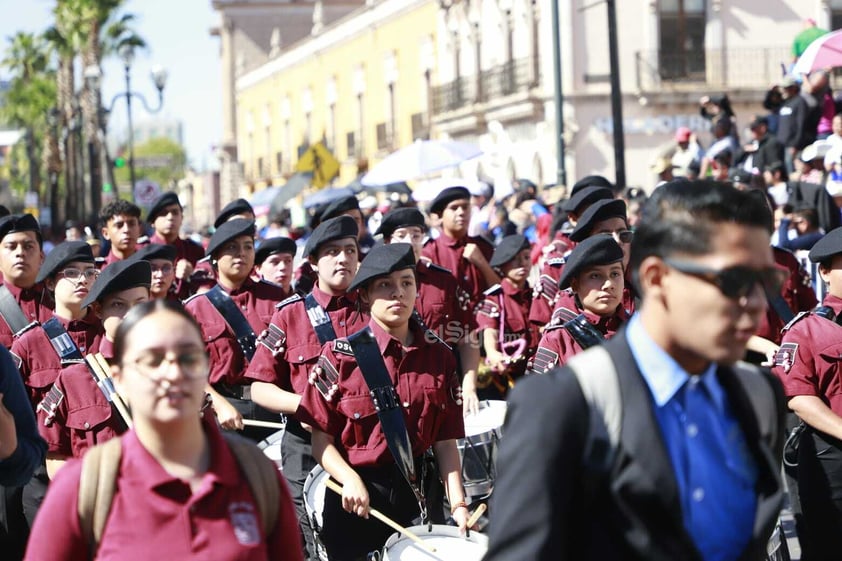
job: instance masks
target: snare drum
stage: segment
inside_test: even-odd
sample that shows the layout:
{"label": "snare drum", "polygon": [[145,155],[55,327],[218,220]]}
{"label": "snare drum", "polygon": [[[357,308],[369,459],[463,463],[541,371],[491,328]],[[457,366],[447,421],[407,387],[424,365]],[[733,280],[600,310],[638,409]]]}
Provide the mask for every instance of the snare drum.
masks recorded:
{"label": "snare drum", "polygon": [[506,401],[485,400],[479,403],[479,411],[475,414],[466,416],[464,420],[466,438],[457,440],[457,444],[461,457],[463,482],[466,495],[471,502],[486,498],[491,494],[496,476],[496,457],[498,441],[502,433],[502,427],[506,412]]}
{"label": "snare drum", "polygon": [[326,489],[327,491],[326,482],[330,476],[319,464],[312,469],[306,479],[303,488],[303,496],[308,519],[314,535],[314,541],[318,556],[321,561],[328,561],[327,553],[319,538],[319,533],[323,524],[323,514]]}
{"label": "snare drum", "polygon": [[282,463],[281,444],[285,430],[281,429],[262,440],[257,445],[257,447],[262,450],[264,454],[275,463],[279,471],[282,470]]}
{"label": "snare drum", "polygon": [[431,533],[426,526],[416,526],[407,528],[436,550],[435,554],[430,553],[411,540],[397,533],[392,535],[387,541],[381,556],[382,561],[436,561],[440,560],[479,561],[483,558],[488,546],[488,537],[475,531],[470,533],[470,537],[460,536],[458,528],[453,526],[433,525]]}

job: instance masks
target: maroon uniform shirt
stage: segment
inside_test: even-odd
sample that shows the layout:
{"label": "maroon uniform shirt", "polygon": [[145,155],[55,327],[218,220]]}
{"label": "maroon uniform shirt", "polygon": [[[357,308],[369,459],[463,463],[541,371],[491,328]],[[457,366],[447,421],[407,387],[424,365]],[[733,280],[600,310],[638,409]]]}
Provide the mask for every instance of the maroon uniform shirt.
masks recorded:
{"label": "maroon uniform shirt", "polygon": [[[784,328],[781,346],[774,359],[772,371],[782,382],[787,398],[804,395],[820,397],[836,415],[842,416],[842,378],[839,374],[839,370],[842,365],[842,326],[813,313],[804,312]],[[822,304],[831,307],[837,316],[842,312],[842,299],[828,294]]]}
{"label": "maroon uniform shirt", "polygon": [[577,314],[583,314],[590,324],[594,326],[602,335],[606,339],[611,338],[627,320],[629,316],[620,304],[613,315],[603,317],[578,308],[574,304],[573,308],[562,306],[558,307],[542,336],[535,354],[533,368],[539,373],[546,372],[554,367],[563,365],[573,356],[584,350],[566,328],[563,327],[559,311],[565,308]]}
{"label": "maroon uniform shirt", "polygon": [[[43,322],[52,317],[54,305],[53,298],[49,291],[45,289],[43,283],[38,284],[26,289],[20,288],[3,279],[3,283],[18,304],[22,312],[28,321],[34,321]],[[13,343],[14,335],[11,329],[4,319],[0,323],[0,343],[10,349]]]}
{"label": "maroon uniform shirt", "polygon": [[[789,275],[781,290],[781,296],[791,311],[796,314],[802,311],[807,311],[816,307],[818,302],[807,272],[798,260],[790,251],[773,246],[773,254],[777,265],[788,270]],[[781,331],[784,326],[784,322],[777,313],[772,306],[768,306],[756,334],[777,344],[781,344],[782,336]]]}
{"label": "maroon uniform shirt", "polygon": [[[509,344],[523,340],[523,345],[507,347],[506,354],[512,354],[518,352],[521,359],[513,364],[510,374],[514,377],[522,375],[525,371],[528,358],[533,354],[539,339],[535,328],[528,320],[529,308],[532,292],[528,285],[523,289],[519,290],[512,284],[505,281],[486,291],[485,296],[477,311],[477,318],[479,329],[494,329],[502,332],[504,342]],[[505,325],[501,326],[501,319],[504,315]],[[497,349],[501,350],[498,336]]]}
{"label": "maroon uniform shirt", "polygon": [[[210,445],[210,465],[197,490],[193,493],[188,483],[170,475],[142,445],[133,430],[123,435],[119,477],[108,519],[96,557],[98,561],[147,561],[151,559],[269,561],[302,561],[298,527],[286,483],[278,476],[281,493],[278,521],[274,531],[267,537],[251,490],[217,427],[210,421],[203,424]],[[29,542],[26,560],[85,561],[90,558],[88,543],[79,526],[77,509],[81,462],[75,459],[62,468],[50,485],[50,489],[32,531],[39,538]]]}
{"label": "maroon uniform shirt", "polygon": [[[63,367],[59,357],[43,328],[38,326],[27,331],[14,341],[11,351],[19,364],[19,369],[34,409],[39,405],[49,391]],[[92,311],[84,319],[70,321],[56,316],[82,355],[98,352],[103,335],[101,323]]]}
{"label": "maroon uniform shirt", "polygon": [[[279,304],[271,319],[271,325],[279,332],[278,347],[273,347],[263,337],[245,375],[248,380],[272,383],[285,390],[301,395],[308,384],[308,377],[312,368],[318,360],[321,353],[322,346],[312,326],[305,307],[304,298],[296,295]],[[317,286],[311,291],[316,301],[328,315],[337,337],[346,337],[367,325],[368,317],[356,310],[356,301],[354,297],[328,295]]]}
{"label": "maroon uniform shirt", "polygon": [[[233,331],[220,313],[203,293],[193,297],[185,303],[185,307],[196,319],[200,326],[210,361],[210,369],[209,380],[211,384],[221,383],[233,386],[247,383],[243,378],[247,365],[247,361]],[[242,286],[229,294],[246,319],[256,335],[262,333],[268,325],[274,311],[274,306],[281,298],[283,291],[279,286],[262,281],[256,282],[247,278]]]}
{"label": "maroon uniform shirt", "polygon": [[490,261],[495,247],[484,238],[468,236],[459,240],[451,238],[442,232],[439,237],[428,242],[423,249],[422,254],[434,263],[451,271],[456,279],[459,286],[469,296],[474,307],[482,300],[482,294],[488,287],[482,272],[475,266],[463,258],[464,247],[469,243],[473,243],[477,245],[486,259]]}
{"label": "maroon uniform shirt", "polygon": [[[413,341],[407,348],[386,332],[372,319],[368,325],[372,330],[400,402],[414,457],[419,457],[435,442],[464,437],[460,384],[457,378],[455,358],[449,349],[437,341],[432,341],[416,326],[412,326]],[[346,339],[338,339],[324,346],[311,382],[304,391],[298,414],[300,419],[335,437],[337,446],[351,466],[387,466],[396,463],[390,452],[367,385]],[[317,387],[329,387],[335,384],[339,387],[323,395]]]}
{"label": "maroon uniform shirt", "polygon": [[[39,432],[48,444],[48,452],[67,457],[80,458],[88,448],[108,440],[125,432],[126,427],[121,418],[99,389],[86,364],[72,364],[60,372],[46,398],[39,406],[37,412]],[[99,350],[107,360],[113,357],[112,343],[103,337]]]}
{"label": "maroon uniform shirt", "polygon": [[[154,244],[173,245],[177,251],[175,261],[175,265],[180,259],[185,259],[191,263],[194,267],[198,261],[204,257],[204,249],[198,244],[190,240],[178,238],[172,243],[168,242],[156,233],[149,237],[149,243]],[[181,300],[186,299],[195,291],[195,287],[191,283],[189,278],[181,279],[176,278],[173,284],[176,293]]]}
{"label": "maroon uniform shirt", "polygon": [[468,298],[459,299],[456,295],[461,291],[451,272],[424,259],[419,259],[416,267],[419,283],[416,307],[426,326],[449,345],[454,347],[464,335],[476,328],[476,320]]}

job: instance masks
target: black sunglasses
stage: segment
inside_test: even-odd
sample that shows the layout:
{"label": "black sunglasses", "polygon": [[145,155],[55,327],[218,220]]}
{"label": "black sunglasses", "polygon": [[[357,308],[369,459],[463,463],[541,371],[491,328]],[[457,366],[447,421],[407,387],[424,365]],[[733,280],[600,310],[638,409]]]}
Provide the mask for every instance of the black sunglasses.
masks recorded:
{"label": "black sunglasses", "polygon": [[666,264],[684,274],[690,275],[715,285],[723,295],[731,299],[740,299],[748,297],[755,285],[760,284],[768,295],[780,294],[781,289],[789,275],[788,271],[774,267],[756,269],[744,266],[734,266],[719,270],[713,269],[689,262],[663,258]]}

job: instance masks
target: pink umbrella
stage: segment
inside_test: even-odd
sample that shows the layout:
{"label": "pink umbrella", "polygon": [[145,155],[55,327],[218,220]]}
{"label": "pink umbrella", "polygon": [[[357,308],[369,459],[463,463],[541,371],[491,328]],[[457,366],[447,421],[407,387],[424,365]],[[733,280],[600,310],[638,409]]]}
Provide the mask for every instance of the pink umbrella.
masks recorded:
{"label": "pink umbrella", "polygon": [[842,30],[828,33],[814,40],[807,48],[798,60],[793,68],[792,74],[796,76],[809,73],[813,71],[821,69],[838,67],[842,66]]}

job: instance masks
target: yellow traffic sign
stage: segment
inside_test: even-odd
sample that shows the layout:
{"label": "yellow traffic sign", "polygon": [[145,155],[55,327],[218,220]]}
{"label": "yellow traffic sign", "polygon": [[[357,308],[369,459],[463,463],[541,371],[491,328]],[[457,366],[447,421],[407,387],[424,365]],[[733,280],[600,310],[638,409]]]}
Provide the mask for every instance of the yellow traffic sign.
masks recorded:
{"label": "yellow traffic sign", "polygon": [[302,155],[296,165],[296,172],[311,172],[313,176],[311,183],[312,186],[318,189],[325,187],[338,174],[340,167],[340,163],[335,157],[321,142],[317,142],[309,147]]}

